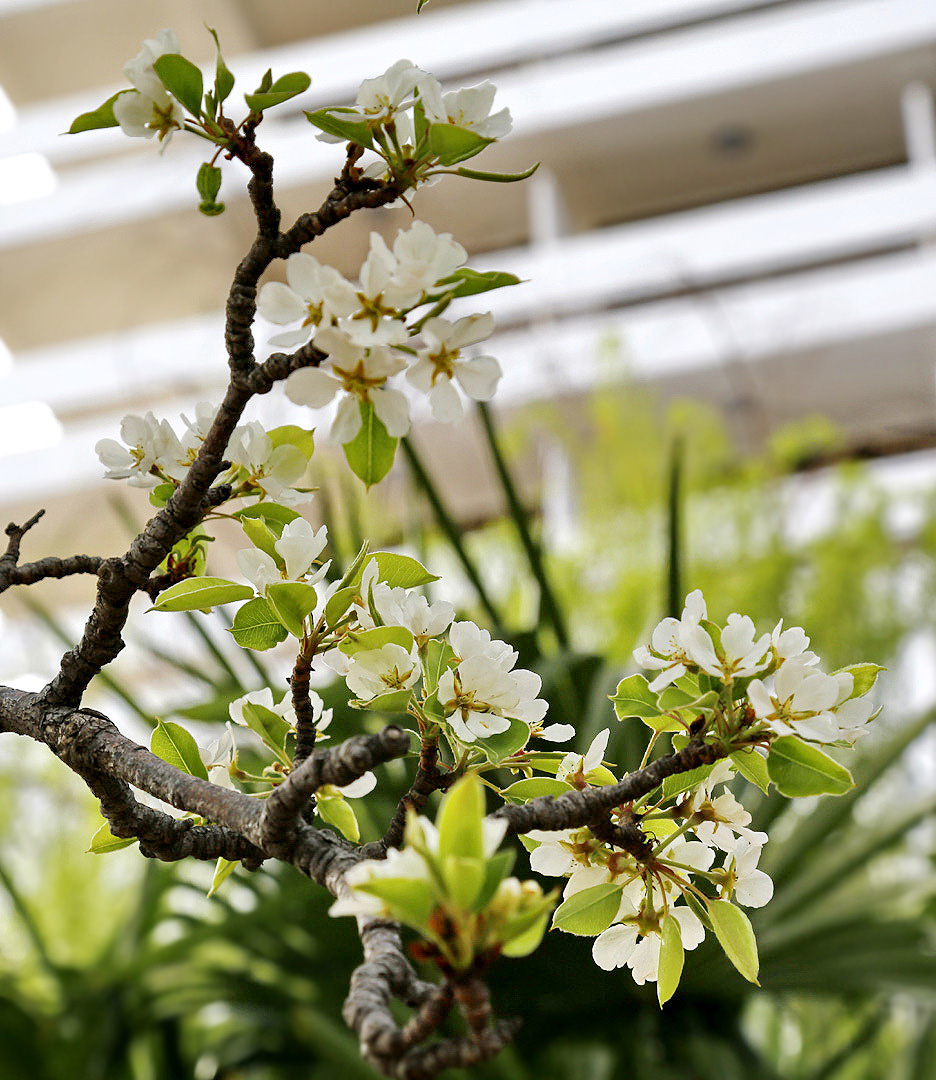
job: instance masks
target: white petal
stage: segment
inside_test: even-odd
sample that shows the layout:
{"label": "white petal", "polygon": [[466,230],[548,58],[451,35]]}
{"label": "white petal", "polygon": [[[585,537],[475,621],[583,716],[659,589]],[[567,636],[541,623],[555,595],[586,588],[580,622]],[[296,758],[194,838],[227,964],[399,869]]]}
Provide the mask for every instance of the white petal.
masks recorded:
{"label": "white petal", "polygon": [[345,395],[340,403],[330,431],[332,438],[340,444],[345,444],[353,440],[361,429],[362,422],[358,400],[355,396]]}
{"label": "white petal", "polygon": [[373,772],[366,772],[356,780],[346,785],[337,788],[346,798],[359,798],[365,796],[375,788],[377,783],[377,778]]}
{"label": "white petal", "polygon": [[608,971],[624,966],[630,959],[636,947],[638,934],[637,928],[630,924],[620,924],[608,928],[596,938],[592,950],[593,959],[597,966]]}
{"label": "white petal", "polygon": [[409,408],[407,399],[401,391],[393,389],[386,388],[373,391],[371,397],[375,412],[391,437],[398,438],[406,435],[410,427]]}
{"label": "white petal", "polygon": [[441,423],[457,423],[464,418],[464,407],[457,391],[448,378],[442,377],[428,390],[428,397],[433,417]]}
{"label": "white petal", "polygon": [[566,724],[552,724],[547,727],[537,736],[547,741],[560,743],[566,741],[574,736],[575,730],[574,726]]}
{"label": "white petal", "polygon": [[325,371],[314,367],[306,367],[294,372],[286,379],[285,386],[286,396],[296,404],[319,408],[331,401],[340,387],[339,382]]}
{"label": "white petal", "polygon": [[455,377],[465,392],[475,401],[488,401],[494,396],[499,381],[502,376],[502,369],[496,358],[487,355],[477,357],[465,362],[456,364]]}
{"label": "white petal", "polygon": [[287,324],[304,318],[306,314],[306,306],[301,297],[291,288],[282,282],[272,281],[262,285],[257,297],[257,309],[262,316],[269,321],[278,324]]}

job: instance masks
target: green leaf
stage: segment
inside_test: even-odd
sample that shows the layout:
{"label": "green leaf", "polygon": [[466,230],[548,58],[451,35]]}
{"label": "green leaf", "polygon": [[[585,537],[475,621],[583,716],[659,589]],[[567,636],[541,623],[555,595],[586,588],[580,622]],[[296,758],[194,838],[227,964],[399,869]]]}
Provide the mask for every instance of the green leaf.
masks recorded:
{"label": "green leaf", "polygon": [[454,651],[447,641],[433,638],[426,643],[422,660],[423,666],[423,683],[426,695],[430,696],[436,691],[440,678],[448,668],[451,661],[456,658]]}
{"label": "green leaf", "polygon": [[254,112],[261,112],[284,102],[307,90],[311,82],[309,75],[303,72],[292,72],[279,77],[266,91],[245,95],[245,100],[249,108]]}
{"label": "green leaf", "polygon": [[673,916],[668,914],[663,920],[661,929],[662,943],[660,953],[657,985],[658,1001],[661,1006],[673,996],[680,982],[684,961],[684,952],[679,921]]}
{"label": "green leaf", "polygon": [[663,796],[668,799],[687,791],[706,780],[715,767],[715,763],[704,765],[686,772],[669,776],[663,781]]}
{"label": "green leaf", "polygon": [[[451,276],[439,281],[438,286],[445,287],[438,290],[451,297],[461,297],[479,294],[496,289],[519,284],[521,280],[516,275],[506,272],[495,271],[481,272],[465,267],[455,271]],[[434,287],[433,292],[437,291]]]}
{"label": "green leaf", "polygon": [[79,133],[90,130],[120,126],[113,112],[114,103],[121,94],[136,92],[131,90],[121,90],[111,96],[95,110],[81,114],[73,121],[67,133],[72,134]]}
{"label": "green leaf", "polygon": [[511,183],[525,180],[534,174],[542,163],[538,162],[528,169],[520,173],[498,173],[474,170],[462,167],[455,170],[456,174],[468,178],[488,182]]}
{"label": "green leaf", "polygon": [[530,738],[530,726],[521,720],[511,719],[509,728],[504,732],[478,739],[470,745],[481,748],[491,763],[497,763],[509,757],[524,747]]}
{"label": "green leaf", "polygon": [[234,515],[242,520],[254,518],[262,520],[278,539],[281,535],[283,528],[292,521],[301,516],[295,510],[275,503],[261,502],[237,511]]}
{"label": "green leaf", "polygon": [[766,758],[754,749],[753,748],[736,751],[730,755],[730,759],[742,776],[750,782],[754,784],[767,794],[770,780]]}
{"label": "green leaf", "polygon": [[215,29],[209,27],[208,29],[215,42],[217,51],[216,70],[214,89],[214,97],[217,105],[222,104],[230,94],[235,82],[235,77],[228,69],[223,59],[218,35]]}
{"label": "green leaf", "polygon": [[384,425],[376,415],[370,401],[360,403],[360,408],[362,423],[360,430],[354,439],[344,445],[345,456],[351,469],[365,484],[368,488],[382,480],[392,467],[398,440],[389,436]]}
{"label": "green leaf", "polygon": [[368,558],[369,547],[369,543],[366,539],[352,562],[346,571],[339,584],[340,590],[360,582],[363,568]]}
{"label": "green leaf", "polygon": [[348,108],[336,108],[332,107],[305,113],[309,122],[327,134],[368,148],[373,149],[373,140],[370,128],[366,121],[355,121],[343,119],[335,113],[349,113],[355,116],[359,115],[355,110]]}
{"label": "green leaf", "polygon": [[496,892],[501,882],[508,876],[514,865],[516,854],[514,850],[508,848],[496,853],[487,859],[483,884],[474,902],[474,910],[481,910],[488,904]]}
{"label": "green leaf", "polygon": [[408,690],[398,690],[379,695],[367,701],[359,699],[352,699],[348,704],[355,708],[364,709],[369,711],[393,714],[405,713],[413,693],[413,689]]}
{"label": "green leaf", "polygon": [[94,834],[87,850],[89,853],[100,854],[108,853],[126,848],[136,842],[136,837],[124,838],[117,838],[111,831],[109,825],[105,822]]}
{"label": "green leaf", "polygon": [[334,626],[348,610],[359,591],[358,586],[350,586],[339,590],[330,597],[325,606],[325,620],[327,626]]}
{"label": "green leaf", "polygon": [[346,655],[351,656],[359,652],[377,650],[388,644],[395,644],[400,646],[408,652],[412,649],[414,642],[413,634],[406,628],[399,626],[383,626],[348,635],[339,646],[340,650]]}
{"label": "green leaf", "polygon": [[245,701],[243,708],[243,718],[246,726],[257,734],[268,748],[272,750],[277,757],[283,764],[292,765],[285,749],[286,737],[290,730],[289,724],[284,718],[266,707]]}
{"label": "green leaf", "polygon": [[635,674],[620,680],[615,693],[610,699],[613,703],[616,716],[620,720],[639,718],[658,717],[661,712],[661,708],[657,694],[649,690],[647,678],[640,674]]}
{"label": "green leaf", "polygon": [[448,166],[475,156],[496,140],[483,137],[473,131],[448,123],[435,123],[429,125],[428,145],[431,155],[439,160],[440,164]]}
{"label": "green leaf", "polygon": [[241,647],[257,651],[263,651],[271,648],[285,640],[288,635],[284,626],[274,615],[267,601],[260,597],[250,600],[239,608],[234,617],[232,625],[229,630],[237,644]]}
{"label": "green leaf", "polygon": [[439,840],[438,853],[443,865],[448,856],[455,856],[483,860],[484,852],[482,822],[485,810],[484,790],[481,782],[476,774],[468,774],[455,783],[443,800],[438,818]]}
{"label": "green leaf", "polygon": [[241,525],[246,535],[254,546],[271,557],[280,569],[284,568],[285,562],[274,547],[280,536],[271,530],[264,519],[257,517],[241,517]]}
{"label": "green leaf", "polygon": [[345,838],[355,843],[360,840],[360,830],[354,810],[348,802],[341,796],[335,797],[318,797],[316,804],[316,811],[322,820],[338,829]]}
{"label": "green leaf", "polygon": [[224,205],[215,201],[221,186],[222,176],[221,169],[208,163],[202,163],[197,173],[196,184],[201,200],[199,207],[200,212],[208,216],[214,216],[224,211]]}
{"label": "green leaf", "polygon": [[[533,952],[539,945],[546,930],[549,919],[549,909],[547,908],[532,924],[516,931],[513,936],[506,938],[500,951],[502,955],[514,958],[522,958]],[[512,929],[508,923],[507,932]]]}
{"label": "green leaf", "polygon": [[356,887],[357,890],[373,895],[384,901],[392,917],[418,930],[425,928],[436,905],[435,897],[428,882],[423,880],[402,878],[377,878]]}
{"label": "green leaf", "polygon": [[442,858],[442,875],[448,897],[455,906],[467,911],[479,908],[477,900],[484,885],[486,869],[485,860],[481,858],[474,858],[452,855]]}
{"label": "green leaf", "polygon": [[716,936],[727,957],[744,978],[758,986],[758,978],[759,964],[756,940],[749,920],[741,909],[727,901],[721,900],[713,900],[708,902],[708,914]]}
{"label": "green leaf", "polygon": [[601,933],[611,925],[620,907],[622,891],[622,886],[611,882],[605,882],[573,894],[560,905],[553,917],[553,927],[572,934],[583,936],[595,936]]}
{"label": "green leaf", "polygon": [[227,879],[238,865],[237,860],[229,860],[222,857],[217,861],[215,870],[210,887],[207,893],[207,898],[210,898],[217,893],[221,886]]}
{"label": "green leaf", "polygon": [[224,579],[212,577],[197,577],[180,582],[161,593],[158,599],[149,610],[172,611],[207,610],[215,606],[254,597],[254,590],[249,586],[235,583]]}
{"label": "green leaf", "polygon": [[269,585],[266,591],[266,598],[272,612],[292,635],[302,639],[304,631],[304,619],[316,608],[317,596],[313,586],[300,582],[282,582]]}
{"label": "green leaf", "polygon": [[296,447],[307,460],[312,457],[314,450],[314,430],[305,429],[297,425],[283,425],[268,431],[274,449],[282,445],[290,445]]}
{"label": "green leaf", "polygon": [[178,54],[164,54],[156,59],[153,64],[154,69],[165,87],[194,117],[202,117],[203,78],[200,70],[190,61]]}
{"label": "green leaf", "polygon": [[780,793],[788,797],[800,797],[824,794],[840,795],[854,788],[854,780],[848,770],[823,752],[794,736],[783,736],[774,740],[770,747],[767,762],[768,774]]}
{"label": "green leaf", "polygon": [[168,502],[175,490],[175,485],[171,483],[159,484],[149,492],[149,500],[152,505],[158,508],[165,506]]}
{"label": "green leaf", "polygon": [[576,789],[571,785],[554,777],[532,777],[515,782],[501,792],[502,797],[508,800],[522,803],[536,797],[549,795],[556,796]]}
{"label": "green leaf", "polygon": [[160,720],[153,732],[150,749],[153,754],[184,772],[208,781],[207,770],[202,760],[194,737],[180,725]]}
{"label": "green leaf", "polygon": [[848,700],[861,696],[869,692],[874,686],[880,672],[888,669],[873,663],[860,663],[843,668],[832,675],[847,673],[853,675],[854,685]]}
{"label": "green leaf", "polygon": [[439,580],[439,576],[432,574],[417,560],[409,556],[388,552],[377,552],[371,557],[377,561],[378,569],[377,581],[385,583],[389,586],[407,589],[418,587]]}
{"label": "green leaf", "polygon": [[430,0],[418,0],[417,5],[417,14],[419,14],[425,5]]}

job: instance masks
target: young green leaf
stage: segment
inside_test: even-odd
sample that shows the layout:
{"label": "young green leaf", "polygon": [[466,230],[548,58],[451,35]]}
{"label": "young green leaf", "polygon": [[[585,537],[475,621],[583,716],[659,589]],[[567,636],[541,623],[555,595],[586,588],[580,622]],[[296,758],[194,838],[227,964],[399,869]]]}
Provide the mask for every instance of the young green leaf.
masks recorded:
{"label": "young green leaf", "polygon": [[389,435],[384,425],[376,415],[372,404],[368,401],[360,403],[362,424],[358,434],[343,447],[347,461],[352,470],[365,484],[368,488],[377,483],[385,477],[392,466],[396,451],[398,440]]}
{"label": "young green leaf", "polygon": [[507,272],[494,271],[480,272],[466,267],[457,270],[450,276],[439,282],[439,287],[433,289],[434,294],[441,293],[455,298],[479,294],[496,289],[519,284],[521,279],[515,275]]}
{"label": "young green leaf", "polygon": [[271,749],[283,764],[292,765],[285,749],[286,737],[290,729],[286,720],[278,714],[261,705],[245,702],[243,706],[243,718],[247,727],[258,735],[267,747]]}
{"label": "young green leaf", "polygon": [[234,515],[243,521],[244,519],[255,518],[262,520],[278,539],[281,535],[283,528],[292,521],[301,516],[293,509],[275,503],[261,502],[237,511]]}
{"label": "young green leaf", "polygon": [[215,41],[217,53],[215,82],[214,87],[214,97],[216,105],[221,105],[229,95],[235,83],[235,77],[228,69],[222,56],[218,34],[214,28],[207,28]]}
{"label": "young green leaf", "polygon": [[874,663],[860,663],[845,667],[834,673],[834,675],[845,673],[852,675],[854,683],[849,699],[861,696],[869,692],[874,686],[880,672],[887,669]]}
{"label": "young green leaf", "polygon": [[541,777],[537,776],[515,782],[503,790],[501,794],[505,799],[521,803],[537,797],[546,795],[557,796],[576,788],[562,780],[552,777]]}
{"label": "young green leaf", "polygon": [[430,883],[424,880],[401,878],[377,878],[356,887],[360,891],[373,895],[384,901],[390,915],[416,929],[425,929],[436,902]]}
{"label": "young green leaf", "polygon": [[150,750],[153,754],[184,772],[204,780],[208,779],[207,769],[202,761],[195,738],[180,725],[160,720],[152,734]]}
{"label": "young green leaf", "polygon": [[439,576],[432,574],[417,560],[409,556],[388,552],[377,552],[372,557],[376,560],[378,567],[377,580],[393,588],[412,589],[439,580]]}
{"label": "young green leaf", "polygon": [[635,674],[620,680],[615,693],[611,698],[617,718],[621,721],[632,718],[657,717],[662,712],[657,694],[650,690],[646,678],[640,674]]}
{"label": "young green leaf", "polygon": [[311,82],[310,76],[303,72],[292,72],[279,77],[267,90],[245,95],[245,100],[249,108],[254,112],[261,112],[284,102],[307,90]]}
{"label": "young green leaf", "polygon": [[350,586],[339,590],[330,597],[325,606],[325,618],[327,626],[334,626],[348,610],[359,591],[358,586]]}
{"label": "young green leaf", "polygon": [[422,659],[423,667],[423,684],[427,695],[431,696],[438,687],[439,680],[449,666],[450,662],[456,658],[454,651],[446,641],[433,638],[426,643]]}
{"label": "young green leaf", "polygon": [[72,123],[67,133],[72,134],[96,129],[120,126],[113,112],[114,101],[122,94],[134,92],[130,90],[121,90],[111,96],[96,109],[79,115]]}
{"label": "young green leaf", "polygon": [[216,201],[222,181],[221,169],[206,162],[200,165],[196,178],[196,186],[201,199],[199,211],[208,216],[215,216],[224,211],[224,205]]}
{"label": "young green leaf", "polygon": [[755,784],[767,795],[770,779],[766,758],[753,748],[736,751],[730,755],[731,760],[741,775],[750,782]]}
{"label": "young green leaf", "polygon": [[605,882],[575,893],[563,902],[556,911],[553,917],[553,926],[558,929],[573,934],[584,936],[594,936],[601,933],[611,925],[621,904],[622,887],[612,882]]}
{"label": "young green leaf", "polygon": [[304,112],[309,122],[327,134],[373,150],[373,138],[369,127],[366,121],[354,121],[341,118],[341,113],[349,113],[353,115],[358,115],[353,109],[341,108],[328,108],[310,112]]}
{"label": "young green leaf", "polygon": [[530,727],[525,722],[517,719],[511,719],[509,728],[503,732],[477,739],[472,745],[477,747],[483,751],[489,762],[494,763],[500,762],[523,748],[527,743],[530,737]]}
{"label": "young green leaf", "polygon": [[156,59],[153,64],[154,70],[165,87],[194,117],[198,118],[202,116],[203,79],[200,70],[190,61],[178,54],[164,54]]}
{"label": "young green leaf", "polygon": [[241,647],[257,651],[264,651],[273,647],[286,639],[288,632],[279,620],[273,614],[267,601],[258,597],[249,601],[240,607],[234,617],[232,625],[229,630],[237,644]]}
{"label": "young green leaf", "polygon": [[216,577],[197,577],[180,582],[161,593],[158,599],[149,610],[174,611],[207,610],[215,606],[251,598],[254,594],[253,588]]}
{"label": "young green leaf", "polygon": [[457,175],[481,181],[503,183],[512,183],[525,180],[536,172],[541,163],[537,162],[528,169],[520,173],[499,173],[480,171],[462,167],[455,170]]}
{"label": "young green leaf", "polygon": [[715,763],[707,765],[703,765],[683,773],[673,775],[666,778],[663,783],[663,797],[668,799],[687,791],[706,780],[715,767]]}
{"label": "young green leaf", "polygon": [[499,885],[510,873],[516,858],[516,852],[508,848],[497,852],[486,861],[483,883],[474,903],[475,910],[481,910],[488,904],[496,892]]}
{"label": "young green leaf", "polygon": [[269,585],[266,592],[266,598],[272,612],[292,635],[301,639],[304,633],[304,620],[316,608],[317,596],[313,586],[300,582],[282,582]]}
{"label": "young green leaf", "polygon": [[484,851],[482,821],[485,809],[484,791],[480,780],[476,774],[467,774],[452,787],[443,800],[438,820],[439,834],[439,858],[443,862],[449,855],[483,860]]}
{"label": "young green leaf", "polygon": [[351,707],[371,711],[396,715],[405,713],[413,693],[413,689],[390,691],[368,700],[354,699],[348,702]]}
{"label": "young green leaf", "polygon": [[274,533],[264,519],[256,517],[241,517],[241,525],[246,535],[254,546],[272,558],[279,568],[283,569],[285,565],[284,561],[274,547],[280,536]]}
{"label": "young green leaf", "polygon": [[446,166],[455,164],[478,154],[495,140],[482,137],[473,131],[447,123],[435,123],[429,125],[429,133],[428,142],[431,155],[439,160],[439,163]]}
{"label": "young green leaf", "polygon": [[772,742],[767,759],[767,769],[770,777],[781,794],[790,797],[801,797],[824,794],[842,795],[856,786],[850,772],[843,766],[815,747],[793,736],[782,736]]}
{"label": "young green leaf", "polygon": [[223,883],[232,873],[239,863],[235,860],[229,860],[222,857],[217,861],[214,873],[210,887],[206,895],[210,898],[217,893]]}
{"label": "young green leaf", "polygon": [[684,962],[684,952],[679,921],[672,915],[667,915],[662,922],[662,940],[659,961],[657,988],[660,1007],[674,995],[680,981]]}
{"label": "young green leaf", "polygon": [[413,634],[406,628],[401,626],[383,626],[348,635],[341,643],[339,648],[346,655],[351,656],[358,652],[369,651],[379,649],[388,644],[396,644],[408,651],[412,649],[414,642]]}
{"label": "young green leaf", "polygon": [[744,912],[738,907],[725,900],[713,900],[708,902],[708,915],[717,938],[728,958],[745,979],[758,986],[759,962],[756,941],[750,922]]}
{"label": "young green leaf", "polygon": [[106,821],[94,834],[87,850],[89,853],[100,854],[108,853],[123,849],[137,842],[135,837],[125,838],[117,838],[111,831]]}
{"label": "young green leaf", "polygon": [[356,844],[360,839],[360,830],[354,810],[348,802],[341,796],[335,797],[322,796],[317,799],[316,811],[322,820],[338,829],[345,838]]}
{"label": "young green leaf", "polygon": [[268,434],[275,449],[282,445],[290,445],[296,447],[307,460],[312,457],[314,450],[314,431],[303,428],[297,425],[282,425],[269,431]]}

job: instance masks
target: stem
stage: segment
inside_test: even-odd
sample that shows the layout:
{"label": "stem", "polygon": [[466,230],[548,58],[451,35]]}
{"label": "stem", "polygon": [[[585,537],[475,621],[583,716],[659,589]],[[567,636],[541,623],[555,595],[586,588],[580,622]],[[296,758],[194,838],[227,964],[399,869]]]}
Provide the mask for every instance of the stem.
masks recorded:
{"label": "stem", "polygon": [[485,402],[478,402],[478,411],[510,514],[516,526],[519,538],[540,591],[541,614],[551,624],[560,648],[566,649],[569,645],[569,638],[564,619],[546,574],[540,548],[533,539],[529,526],[529,517],[520,499],[500,448],[489,408]]}

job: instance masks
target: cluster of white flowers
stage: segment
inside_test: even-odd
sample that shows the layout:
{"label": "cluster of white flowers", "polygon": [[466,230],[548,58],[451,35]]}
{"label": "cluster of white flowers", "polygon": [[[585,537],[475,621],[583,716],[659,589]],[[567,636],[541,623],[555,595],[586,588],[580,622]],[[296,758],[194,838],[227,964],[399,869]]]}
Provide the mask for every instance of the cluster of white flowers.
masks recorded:
{"label": "cluster of white flowers", "polygon": [[[618,909],[593,944],[593,957],[597,965],[607,970],[627,966],[638,984],[657,980],[663,918],[671,914],[679,923],[683,949],[694,949],[704,939],[705,927],[684,897],[699,890],[692,879],[697,875],[716,887],[718,897],[752,908],[764,906],[772,897],[773,885],[768,875],[756,867],[767,835],[748,829],[751,817],[726,789],[714,797],[714,789],[733,780],[731,762],[722,759],[703,782],[681,797],[669,816],[656,814],[659,820],[646,822],[647,838],[655,844],[650,862],[640,862],[619,848],[606,845],[586,829],[557,832],[531,831],[528,838],[538,843],[530,856],[531,869],[546,876],[568,876],[563,896],[566,900],[578,893],[610,884],[620,886]],[[559,778],[582,787],[581,779],[601,765],[610,732],[604,729],[595,739],[584,756],[568,755],[559,768]],[[718,851],[724,853],[721,867],[713,867]]]}
{"label": "cluster of white flowers", "polygon": [[316,585],[325,575],[330,565],[330,561],[313,569],[314,564],[328,543],[326,526],[322,525],[316,532],[306,519],[298,517],[286,525],[273,547],[283,564],[281,569],[270,554],[255,548],[243,549],[237,553],[237,561],[242,572],[260,595],[264,594],[269,586],[284,581],[301,581],[309,585]]}
{"label": "cluster of white flowers", "polygon": [[293,347],[311,340],[329,358],[317,367],[306,367],[292,373],[286,381],[286,395],[295,403],[320,409],[344,391],[330,434],[341,444],[352,440],[362,424],[358,402],[369,401],[391,437],[406,435],[410,422],[407,397],[387,381],[404,370],[411,385],[427,395],[434,418],[447,423],[461,419],[465,409],[454,383],[471,399],[485,402],[493,396],[502,372],[495,357],[466,355],[463,351],[492,335],[494,323],[490,313],[469,315],[453,322],[438,315],[407,324],[410,311],[445,293],[445,281],[466,261],[466,251],[448,234],[437,235],[430,226],[417,220],[406,230],[399,231],[391,249],[378,234],[372,234],[370,250],[356,285],[306,253],[293,253],[286,262],[287,283],[266,282],[258,294],[258,312],[272,324],[299,326],[270,338],[271,345]]}
{"label": "cluster of white flowers", "polygon": [[[488,80],[471,87],[445,92],[437,79],[408,60],[402,59],[394,63],[382,76],[362,81],[353,109],[342,110],[343,117],[364,120],[374,130],[381,128],[392,129],[393,142],[403,152],[408,145],[411,151],[418,145],[412,115],[414,107],[420,104],[427,124],[448,124],[474,133],[484,139],[500,139],[510,132],[512,124],[509,110],[505,108],[492,114],[491,109],[497,88]],[[323,132],[316,137],[322,141],[336,143],[344,141],[342,137]]]}
{"label": "cluster of white flowers", "polygon": [[732,613],[722,629],[707,621],[706,605],[700,590],[689,593],[680,619],[664,618],[652,632],[650,646],[636,649],[633,656],[642,667],[661,672],[649,685],[651,692],[661,691],[687,674],[705,674],[727,686],[749,678],[746,693],[755,717],[776,735],[794,735],[818,743],[855,742],[874,715],[874,706],[856,689],[854,676],[847,670],[829,675],[815,669],[821,659],[808,649],[809,639],[801,627],[783,629],[782,620],[771,633],[758,636],[751,618]]}
{"label": "cluster of white flowers", "polygon": [[[201,401],[196,407],[194,422],[182,415],[185,430],[180,438],[167,419],[158,420],[151,411],[142,416],[130,414],[122,419],[120,433],[123,443],[107,438],[98,441],[94,449],[105,468],[105,478],[127,480],[131,486],[153,488],[163,483],[178,484],[183,480],[210,428],[217,411],[216,406]],[[253,421],[236,427],[230,438],[226,453],[232,468],[218,479],[220,483],[230,483],[243,490],[234,493],[256,493],[287,507],[309,502],[312,494],[292,487],[306,471],[308,458],[295,446],[286,442],[276,446],[260,423]]]}

